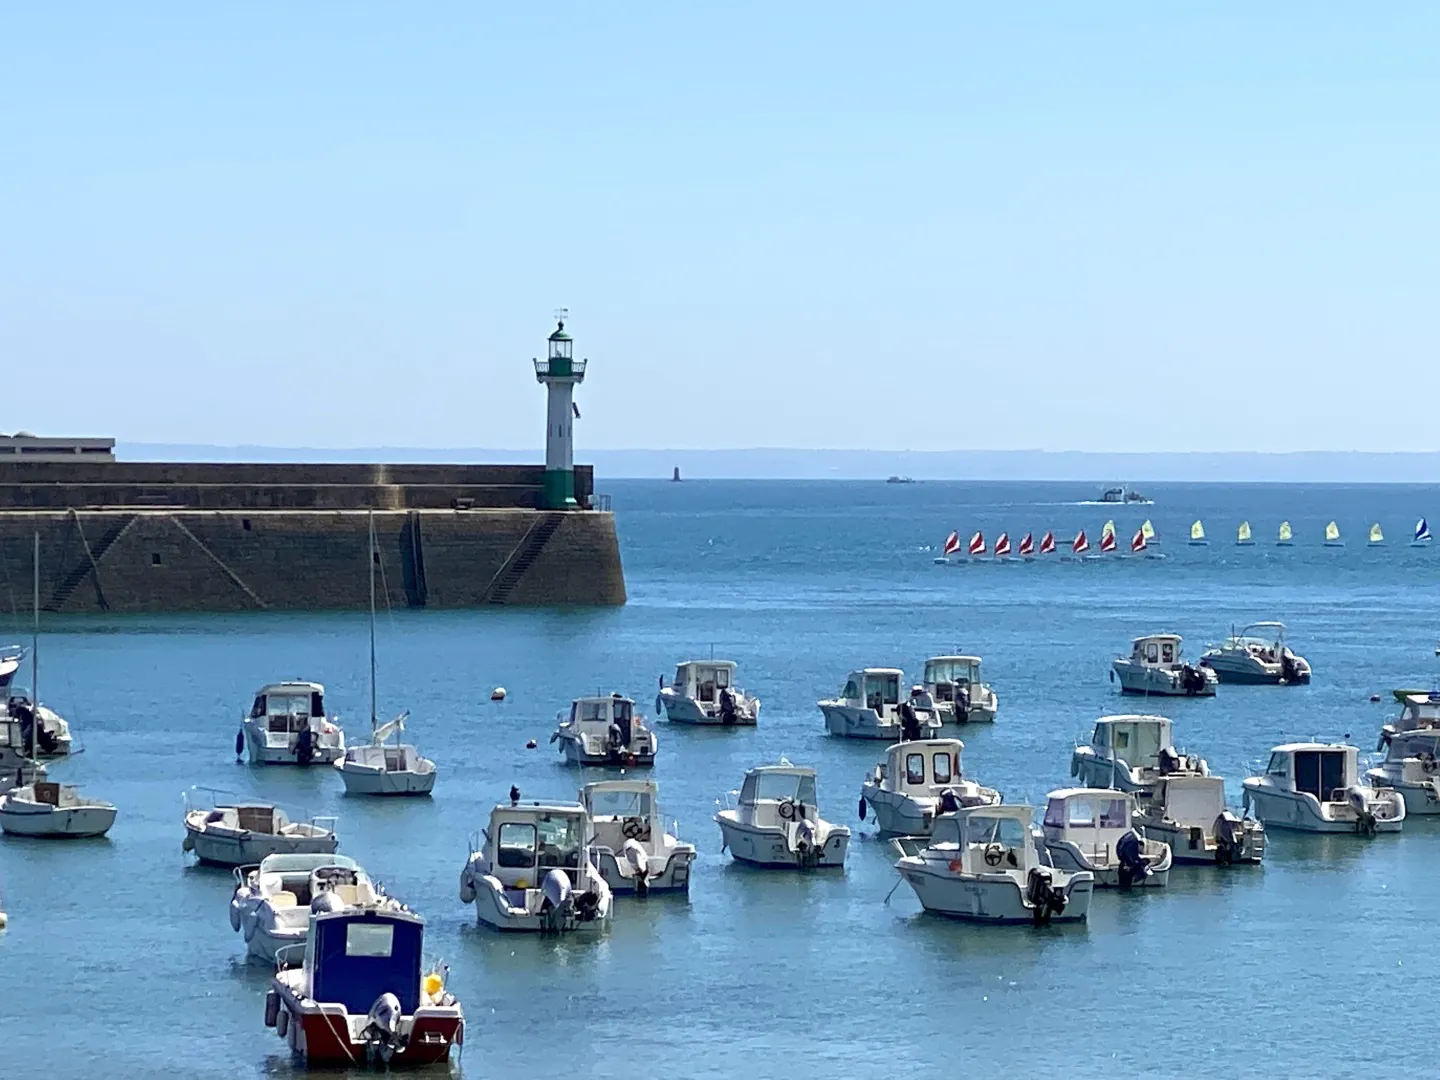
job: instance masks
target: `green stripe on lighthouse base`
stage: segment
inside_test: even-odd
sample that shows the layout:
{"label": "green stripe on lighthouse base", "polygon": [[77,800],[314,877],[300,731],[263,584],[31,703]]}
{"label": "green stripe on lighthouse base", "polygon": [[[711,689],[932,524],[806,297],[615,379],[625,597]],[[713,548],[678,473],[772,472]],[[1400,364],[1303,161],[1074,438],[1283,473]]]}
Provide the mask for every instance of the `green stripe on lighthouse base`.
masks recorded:
{"label": "green stripe on lighthouse base", "polygon": [[574,470],[551,470],[547,469],[544,473],[542,498],[545,509],[575,509],[578,505],[575,496]]}

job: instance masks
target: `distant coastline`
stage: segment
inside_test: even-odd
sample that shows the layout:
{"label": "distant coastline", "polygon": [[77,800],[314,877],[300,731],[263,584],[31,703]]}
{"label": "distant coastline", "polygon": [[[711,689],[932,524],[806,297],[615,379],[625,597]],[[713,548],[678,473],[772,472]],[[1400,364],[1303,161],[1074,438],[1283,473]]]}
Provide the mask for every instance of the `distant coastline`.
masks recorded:
{"label": "distant coastline", "polygon": [[[1096,453],[1081,451],[898,451],[767,449],[717,450],[591,450],[578,445],[576,459],[593,464],[598,475],[610,478],[651,478],[668,481],[677,465],[686,480],[723,479],[884,480],[891,476],[913,477],[915,481],[1049,481],[1103,486],[1160,482],[1279,483],[1395,483],[1428,484],[1440,481],[1440,452],[1369,452],[1301,451],[1286,453],[1224,452],[1162,453]],[[121,441],[115,449],[120,460],[191,461],[457,463],[533,463],[543,460],[543,451],[535,449],[366,447],[326,448],[131,443]]]}

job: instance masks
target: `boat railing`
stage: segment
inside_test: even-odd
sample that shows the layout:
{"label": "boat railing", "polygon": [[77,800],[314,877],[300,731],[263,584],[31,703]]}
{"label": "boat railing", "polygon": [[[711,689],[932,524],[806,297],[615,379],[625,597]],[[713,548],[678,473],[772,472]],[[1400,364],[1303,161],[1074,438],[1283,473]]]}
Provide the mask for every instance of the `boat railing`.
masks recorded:
{"label": "boat railing", "polygon": [[238,887],[248,884],[248,878],[251,873],[258,873],[260,866],[257,862],[256,864],[249,864],[235,867],[232,873]]}
{"label": "boat railing", "polygon": [[303,965],[306,942],[295,942],[278,947],[275,954],[276,973]]}
{"label": "boat railing", "polygon": [[332,835],[338,835],[338,815],[312,815],[307,819],[309,824]]}

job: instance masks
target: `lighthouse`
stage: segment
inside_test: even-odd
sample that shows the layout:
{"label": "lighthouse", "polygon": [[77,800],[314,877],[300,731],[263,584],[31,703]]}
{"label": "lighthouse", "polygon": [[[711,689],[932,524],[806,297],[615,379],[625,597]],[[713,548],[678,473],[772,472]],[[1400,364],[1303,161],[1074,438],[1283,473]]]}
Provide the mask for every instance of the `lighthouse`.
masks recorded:
{"label": "lighthouse", "polygon": [[576,509],[573,455],[573,420],[579,415],[573,404],[573,387],[584,380],[587,359],[574,359],[572,338],[565,330],[566,308],[557,312],[557,327],[548,338],[546,359],[533,359],[537,381],[546,385],[548,393],[546,451],[542,509]]}

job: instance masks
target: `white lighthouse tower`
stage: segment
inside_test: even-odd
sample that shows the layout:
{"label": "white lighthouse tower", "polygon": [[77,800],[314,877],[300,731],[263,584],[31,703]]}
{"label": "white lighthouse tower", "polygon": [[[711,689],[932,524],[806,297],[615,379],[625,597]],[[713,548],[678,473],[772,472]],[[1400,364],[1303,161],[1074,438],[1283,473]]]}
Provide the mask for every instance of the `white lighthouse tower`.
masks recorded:
{"label": "white lighthouse tower", "polygon": [[537,381],[546,385],[548,393],[546,451],[542,509],[576,509],[573,455],[573,420],[578,414],[573,405],[573,387],[584,380],[587,360],[573,358],[573,340],[565,330],[566,308],[557,311],[557,326],[548,339],[547,358],[533,360]]}

